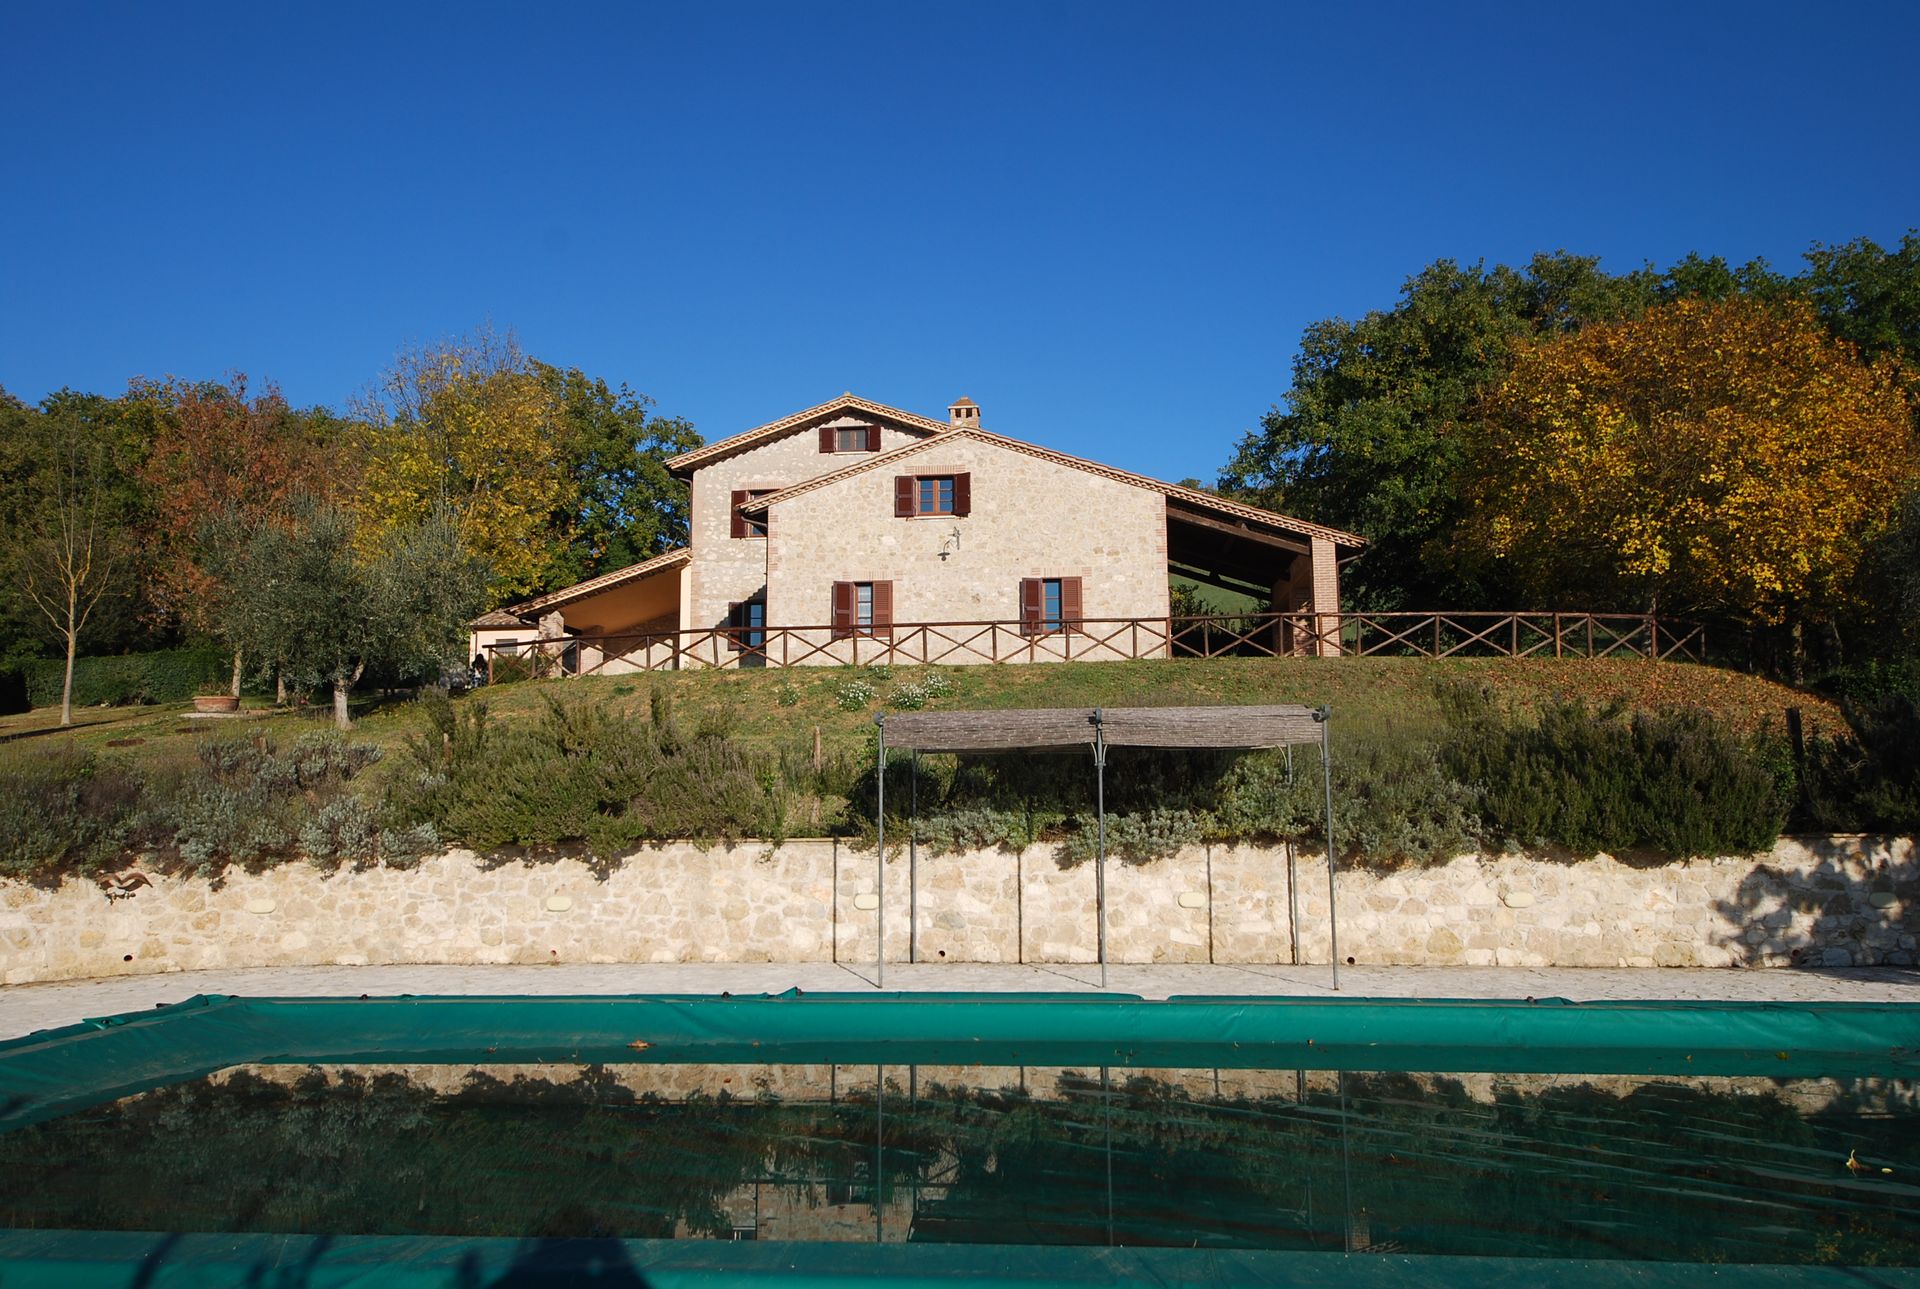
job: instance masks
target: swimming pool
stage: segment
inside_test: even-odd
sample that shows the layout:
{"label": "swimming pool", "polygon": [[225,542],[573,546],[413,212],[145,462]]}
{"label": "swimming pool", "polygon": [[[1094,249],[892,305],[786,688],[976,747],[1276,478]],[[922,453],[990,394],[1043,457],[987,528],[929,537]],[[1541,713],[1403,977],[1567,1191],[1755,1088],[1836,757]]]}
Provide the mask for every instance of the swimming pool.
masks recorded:
{"label": "swimming pool", "polygon": [[0,1044],[0,1183],[7,1282],[328,1284],[711,1283],[777,1272],[794,1279],[1343,1283],[1580,1282],[1697,1283],[1703,1267],[1737,1268],[1741,1283],[1919,1283],[1920,1023],[1907,1007],[1140,999],[1081,995],[575,999],[203,1000]]}

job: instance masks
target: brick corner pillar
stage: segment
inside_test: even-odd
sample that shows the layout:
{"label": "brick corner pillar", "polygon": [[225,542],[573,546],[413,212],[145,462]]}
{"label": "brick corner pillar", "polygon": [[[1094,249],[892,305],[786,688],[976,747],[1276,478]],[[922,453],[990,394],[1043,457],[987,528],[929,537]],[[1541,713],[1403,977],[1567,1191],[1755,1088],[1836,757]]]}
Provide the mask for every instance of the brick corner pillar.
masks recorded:
{"label": "brick corner pillar", "polygon": [[1313,614],[1313,653],[1321,657],[1340,656],[1341,622],[1339,614],[1339,578],[1336,547],[1331,540],[1317,536],[1311,538],[1311,610]]}

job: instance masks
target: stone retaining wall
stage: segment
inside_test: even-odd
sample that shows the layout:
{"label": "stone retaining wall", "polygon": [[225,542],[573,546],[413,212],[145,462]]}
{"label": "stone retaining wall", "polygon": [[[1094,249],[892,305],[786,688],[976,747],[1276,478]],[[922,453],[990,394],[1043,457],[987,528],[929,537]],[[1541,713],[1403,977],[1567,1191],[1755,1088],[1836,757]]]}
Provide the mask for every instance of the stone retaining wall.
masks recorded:
{"label": "stone retaining wall", "polygon": [[[149,972],[286,965],[821,961],[872,962],[877,918],[875,855],[830,841],[706,849],[678,843],[643,849],[601,881],[580,861],[498,863],[455,850],[409,869],[327,873],[296,863],[253,875],[233,870],[222,885],[161,875],[123,875],[108,887],[72,880],[54,889],[0,881],[0,980],[7,984]],[[1338,881],[1340,957],[1367,964],[1576,966],[1911,965],[1916,958],[1920,880],[1912,838],[1785,838],[1769,855],[1636,867],[1605,856],[1570,862],[1526,856],[1463,856],[1445,864],[1396,872],[1341,871]],[[1108,863],[1110,959],[1117,962],[1285,963],[1293,960],[1296,898],[1300,961],[1329,960],[1325,860],[1303,852],[1293,860],[1297,887],[1290,896],[1286,848],[1207,846],[1143,865]],[[888,859],[885,889],[889,961],[1092,963],[1097,949],[1093,866],[1065,868],[1045,849]]]}

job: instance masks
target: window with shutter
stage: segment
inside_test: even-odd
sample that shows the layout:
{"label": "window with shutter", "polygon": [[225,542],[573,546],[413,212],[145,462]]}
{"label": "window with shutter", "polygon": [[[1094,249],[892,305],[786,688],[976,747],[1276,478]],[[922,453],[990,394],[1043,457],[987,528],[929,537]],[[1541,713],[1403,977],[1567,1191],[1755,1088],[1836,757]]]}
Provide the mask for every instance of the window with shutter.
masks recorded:
{"label": "window with shutter", "polygon": [[736,652],[765,649],[765,601],[757,597],[746,601],[732,603],[728,606],[726,635],[729,651]]}
{"label": "window with shutter", "polygon": [[768,533],[766,514],[752,515],[743,514],[739,508],[745,503],[768,495],[779,490],[774,488],[732,490],[731,496],[732,517],[731,536],[737,538],[764,538]]}
{"label": "window with shutter", "polygon": [[893,585],[891,581],[873,582],[836,582],[833,586],[833,605],[830,625],[832,637],[838,639],[856,635],[890,638],[893,618]]}
{"label": "window with shutter", "polygon": [[970,507],[970,475],[938,475],[896,476],[895,511],[897,517],[954,516],[967,514]]}
{"label": "window with shutter", "polygon": [[880,445],[880,430],[878,426],[841,426],[834,430],[834,446],[830,450],[842,453],[878,452]]}
{"label": "window with shutter", "polygon": [[1028,578],[1021,581],[1021,630],[1025,635],[1038,635],[1083,631],[1084,615],[1082,600],[1082,580],[1077,577],[1067,578]]}

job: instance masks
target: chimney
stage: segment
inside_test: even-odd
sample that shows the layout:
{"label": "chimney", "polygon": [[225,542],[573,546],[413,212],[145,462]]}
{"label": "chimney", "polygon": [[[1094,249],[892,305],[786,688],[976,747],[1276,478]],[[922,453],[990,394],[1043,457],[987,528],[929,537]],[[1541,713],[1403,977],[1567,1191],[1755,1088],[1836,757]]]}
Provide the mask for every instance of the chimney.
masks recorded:
{"label": "chimney", "polygon": [[980,408],[970,398],[962,397],[949,406],[951,428],[978,428],[980,424]]}

